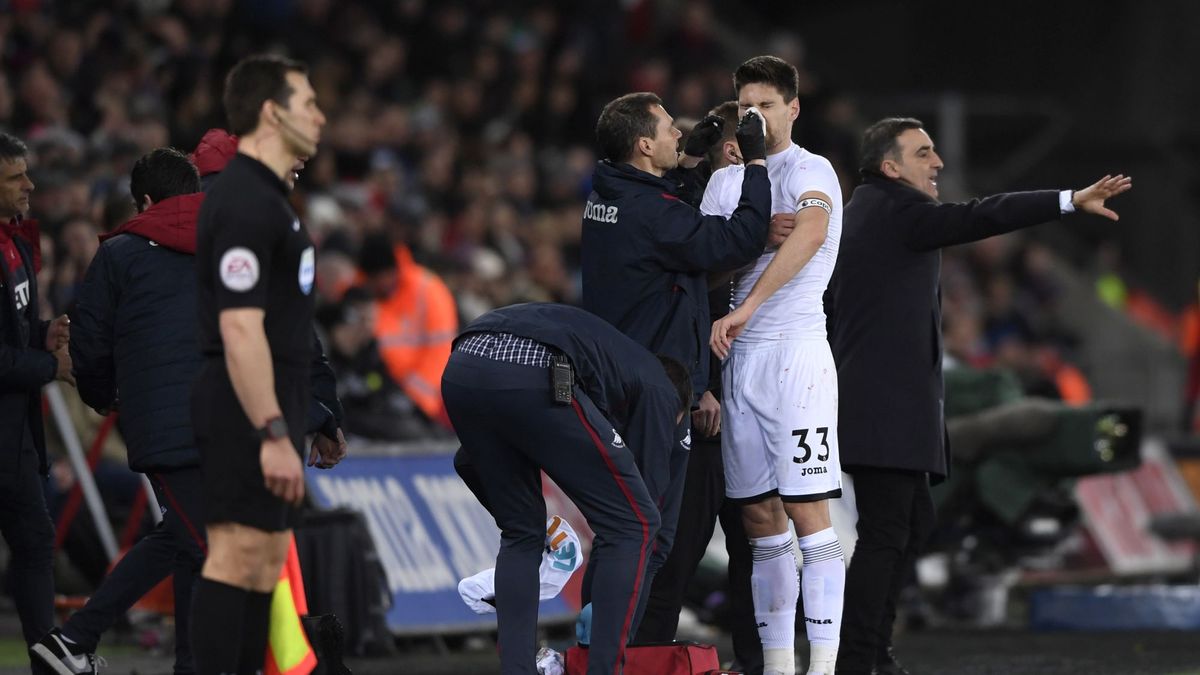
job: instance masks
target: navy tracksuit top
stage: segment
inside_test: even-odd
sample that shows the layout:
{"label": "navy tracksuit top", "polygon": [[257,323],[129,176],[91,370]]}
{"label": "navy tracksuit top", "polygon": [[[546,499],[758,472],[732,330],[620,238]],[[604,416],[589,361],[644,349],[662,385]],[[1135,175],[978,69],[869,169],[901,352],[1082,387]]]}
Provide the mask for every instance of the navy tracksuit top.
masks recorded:
{"label": "navy tracksuit top", "polygon": [[656,357],[600,318],[579,308],[553,303],[527,303],[500,308],[482,316],[464,328],[459,336],[480,332],[508,333],[537,341],[559,350],[572,362],[577,385],[591,400],[623,438],[634,454],[653,495],[660,496],[669,476],[667,463],[674,438],[679,401],[675,390]]}
{"label": "navy tracksuit top", "polygon": [[757,259],[766,246],[770,216],[770,184],[764,167],[752,166],[745,171],[742,198],[732,217],[706,216],[680,198],[678,183],[639,170],[629,164],[601,161],[595,169],[592,192],[585,207],[582,230],[582,307],[602,318],[642,346],[680,361],[692,374],[694,394],[700,394],[708,387],[710,316],[706,273],[734,270]]}

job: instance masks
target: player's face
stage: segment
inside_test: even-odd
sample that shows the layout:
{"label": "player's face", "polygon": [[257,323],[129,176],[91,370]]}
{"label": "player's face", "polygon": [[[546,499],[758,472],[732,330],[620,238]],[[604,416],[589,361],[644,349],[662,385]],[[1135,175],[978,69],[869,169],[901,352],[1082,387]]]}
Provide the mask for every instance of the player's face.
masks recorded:
{"label": "player's face", "polygon": [[673,119],[660,104],[650,108],[656,120],[655,137],[649,140],[651,161],[654,168],[661,172],[665,172],[676,167],[678,163],[678,142],[682,135],[680,131],[673,126]]}
{"label": "player's face", "polygon": [[30,204],[30,195],[34,188],[34,184],[30,179],[27,172],[27,161],[23,158],[16,158],[8,161],[0,161],[0,220],[7,221],[19,215],[23,216],[28,213]]}
{"label": "player's face", "polygon": [[791,139],[792,125],[798,115],[799,106],[797,97],[788,102],[784,100],[782,93],[773,85],[762,83],[751,83],[743,86],[738,93],[739,116],[743,116],[751,106],[756,107],[763,116],[766,123],[766,148],[769,155],[784,150]]}
{"label": "player's face", "polygon": [[902,181],[936,199],[938,195],[937,177],[944,164],[935,150],[933,141],[923,129],[907,129],[897,137],[899,161],[888,158],[884,160],[882,168],[884,173],[894,179]]}
{"label": "player's face", "polygon": [[292,70],[285,75],[292,92],[287,102],[285,115],[286,125],[281,125],[282,136],[294,155],[298,157],[310,157],[315,154],[321,131],[326,122],[326,118],[317,105],[314,91],[306,75]]}

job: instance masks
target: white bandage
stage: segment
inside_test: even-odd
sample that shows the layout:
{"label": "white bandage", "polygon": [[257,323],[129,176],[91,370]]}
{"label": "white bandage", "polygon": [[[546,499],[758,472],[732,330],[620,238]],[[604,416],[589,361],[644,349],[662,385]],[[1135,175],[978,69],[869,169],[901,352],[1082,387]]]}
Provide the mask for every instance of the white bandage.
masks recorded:
{"label": "white bandage", "polygon": [[758,117],[762,131],[765,137],[766,131],[766,123],[765,118],[759,109],[754,106],[750,106],[746,111],[747,114],[752,112]]}
{"label": "white bandage", "polygon": [[827,202],[821,199],[815,198],[807,198],[801,200],[798,204],[797,211],[812,207],[817,207],[821,208],[831,215],[832,211],[831,205]]}

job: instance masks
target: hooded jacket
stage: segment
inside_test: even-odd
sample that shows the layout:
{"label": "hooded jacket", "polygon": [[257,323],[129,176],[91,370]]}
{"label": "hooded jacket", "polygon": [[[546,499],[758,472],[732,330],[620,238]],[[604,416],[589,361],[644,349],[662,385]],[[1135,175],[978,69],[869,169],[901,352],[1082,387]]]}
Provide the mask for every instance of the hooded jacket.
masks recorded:
{"label": "hooded jacket", "polygon": [[196,221],[203,194],[197,193],[164,199],[110,233],[101,236],[102,243],[87,272],[73,311],[70,348],[79,393],[86,404],[102,412],[119,406],[118,424],[127,446],[130,468],[140,472],[171,470],[200,464],[192,432],[190,406],[190,386],[203,362],[197,343],[195,270]]}
{"label": "hooded jacket", "polygon": [[661,353],[680,361],[691,373],[697,396],[708,388],[710,316],[706,273],[734,270],[756,259],[766,247],[770,214],[770,184],[764,167],[752,166],[745,171],[742,198],[732,217],[706,216],[680,199],[678,183],[643,172],[626,163],[598,162],[593,178],[593,191],[585,208],[582,230],[583,308],[603,318],[651,352]]}
{"label": "hooded jacket", "polygon": [[237,137],[221,129],[210,129],[205,133],[194,152],[190,154],[189,158],[196,167],[202,180],[202,187],[206,189],[217,173],[223,170],[228,163],[237,154]]}
{"label": "hooded jacket", "polygon": [[[38,305],[36,275],[40,265],[39,236],[36,221],[19,219],[7,224],[0,224],[0,239],[15,246],[18,258],[12,263],[23,266],[29,290],[26,299],[32,315],[28,340],[22,341],[16,297],[12,291],[11,275],[8,262],[0,263],[0,328],[0,440],[0,453],[17,453],[28,443],[35,448],[39,457],[39,470],[44,475],[47,471],[40,388],[54,379],[57,369],[57,360],[44,349],[48,322],[37,320],[36,309]],[[0,454],[0,462],[10,463],[16,455]]]}

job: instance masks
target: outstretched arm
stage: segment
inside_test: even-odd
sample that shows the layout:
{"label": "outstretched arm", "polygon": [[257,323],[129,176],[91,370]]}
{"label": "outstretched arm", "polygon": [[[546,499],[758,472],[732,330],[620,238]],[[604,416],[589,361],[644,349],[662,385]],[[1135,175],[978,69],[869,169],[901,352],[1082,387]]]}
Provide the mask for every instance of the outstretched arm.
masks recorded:
{"label": "outstretched arm", "polygon": [[1062,196],[1065,192],[1049,190],[1044,191],[1005,193],[963,203],[939,204],[932,202],[915,203],[908,207],[912,212],[900,214],[905,232],[905,242],[915,250],[932,250],[948,246],[972,242],[1053,220],[1076,209],[1116,220],[1118,214],[1105,207],[1105,201],[1130,189],[1132,179],[1122,175],[1105,177],[1088,187],[1074,192],[1068,203]]}

